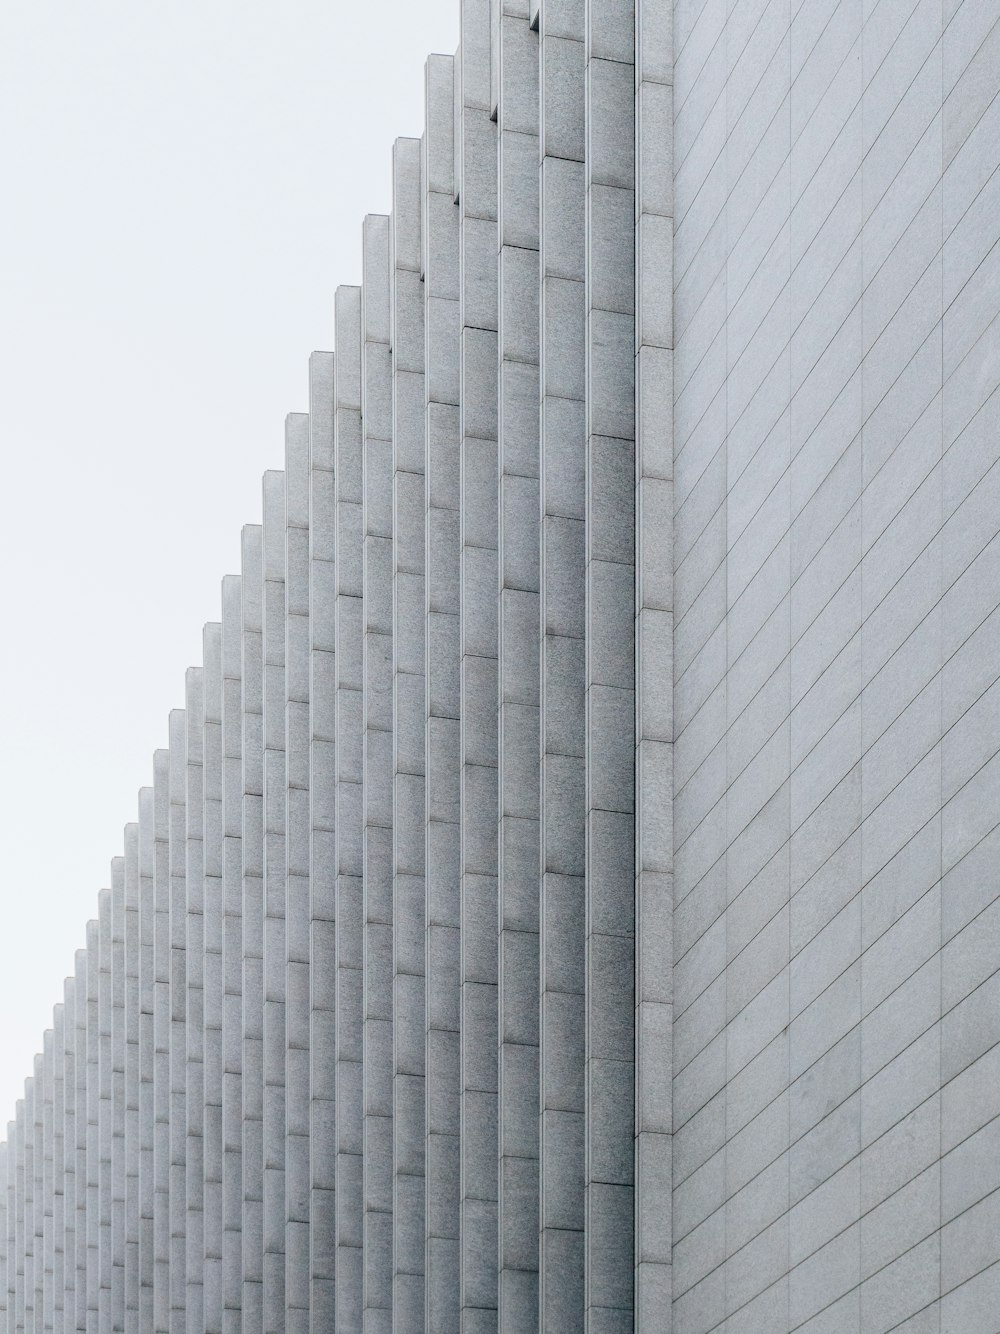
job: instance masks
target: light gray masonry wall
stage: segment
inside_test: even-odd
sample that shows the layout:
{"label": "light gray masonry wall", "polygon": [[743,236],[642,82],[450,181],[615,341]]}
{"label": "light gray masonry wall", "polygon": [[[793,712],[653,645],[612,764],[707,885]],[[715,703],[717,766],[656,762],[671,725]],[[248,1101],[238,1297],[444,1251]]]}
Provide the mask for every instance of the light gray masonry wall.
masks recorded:
{"label": "light gray masonry wall", "polygon": [[391,213],[363,221],[363,286],[335,289],[334,347],[309,358],[307,410],[286,418],[282,470],[265,474],[261,522],[243,529],[241,554],[152,768],[0,1151],[0,1330],[5,1334],[417,1334],[889,1334],[988,1334],[1000,1328],[1000,104],[1000,17],[990,0],[461,0],[461,47],[427,61],[424,134],[393,145]]}
{"label": "light gray masonry wall", "polygon": [[676,5],[674,135],[675,528],[674,1329],[984,1330],[996,1327],[998,1176],[978,1166],[999,1123],[997,879],[984,869],[996,846],[998,581],[997,296],[996,126],[1000,37],[995,6],[979,3],[709,3]]}

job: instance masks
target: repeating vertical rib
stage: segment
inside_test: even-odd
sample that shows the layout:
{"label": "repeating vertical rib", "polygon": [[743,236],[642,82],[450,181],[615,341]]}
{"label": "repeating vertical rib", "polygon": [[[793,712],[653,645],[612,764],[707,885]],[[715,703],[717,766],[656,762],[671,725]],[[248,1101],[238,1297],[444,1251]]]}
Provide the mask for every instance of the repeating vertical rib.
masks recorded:
{"label": "repeating vertical rib", "polygon": [[153,1037],[155,1053],[153,1069],[153,1192],[154,1272],[154,1334],[167,1334],[169,1319],[169,1136],[168,1124],[170,1076],[169,1057],[170,1006],[169,997],[169,755],[164,749],[154,752],[154,808],[155,830],[153,952],[154,968]]}
{"label": "repeating vertical rib", "polygon": [[[18,1159],[16,1239],[18,1252],[18,1265],[16,1295],[16,1328],[19,1332],[27,1329],[26,1321],[30,1306],[27,1294],[27,1281],[30,1274],[30,1244],[28,1234],[31,1189],[30,1180],[30,1132],[28,1124],[32,1078],[25,1081],[25,1097],[18,1101],[16,1108]],[[87,1327],[96,1326],[96,1306],[94,1322],[90,1321],[88,1306]],[[91,957],[96,961],[96,954]]]}
{"label": "repeating vertical rib", "polygon": [[54,1274],[54,1199],[53,1195],[54,1175],[54,1082],[55,1028],[46,1030],[43,1042],[43,1096],[42,1119],[43,1155],[42,1185],[43,1199],[42,1224],[42,1262],[43,1266],[42,1295],[43,1329],[52,1329],[54,1298],[53,1280]]}
{"label": "repeating vertical rib", "polygon": [[222,818],[223,822],[222,945],[223,994],[221,1040],[222,1062],[222,1203],[223,1225],[222,1250],[223,1322],[224,1334],[234,1334],[241,1329],[242,1277],[242,1212],[243,1190],[242,1161],[243,1110],[242,1086],[243,1026],[243,878],[242,855],[243,774],[242,763],[243,700],[242,677],[242,579],[229,575],[222,582],[222,657],[223,679],[222,720]]}
{"label": "repeating vertical rib", "polygon": [[[86,1014],[86,1188],[85,1205],[86,1235],[86,1334],[98,1334],[100,1276],[99,1270],[100,1210],[99,1196],[100,1174],[99,1112],[100,1108],[99,1056],[100,1050],[98,991],[100,925],[97,919],[88,922],[86,932],[87,1001]],[[23,1157],[23,1246],[25,1253],[22,1282],[22,1293],[18,1308],[18,1318],[22,1329],[28,1329],[30,1263],[29,1236],[31,1178],[28,1121],[31,1108],[30,1094],[26,1085],[23,1113],[24,1152]]]}
{"label": "repeating vertical rib", "polygon": [[222,1016],[223,992],[222,961],[222,918],[223,823],[222,800],[222,697],[223,693],[222,628],[217,622],[205,626],[204,642],[203,821],[202,851],[204,872],[203,909],[203,1141],[203,1321],[205,1334],[221,1334],[223,1301],[222,1286]]}
{"label": "repeating vertical rib", "polygon": [[538,1329],[539,935],[539,698],[539,217],[538,36],[529,26],[526,0],[503,0],[499,13],[497,66],[499,299],[499,492],[498,496],[499,660],[499,1011],[500,1241],[499,1324],[502,1332]]}
{"label": "repeating vertical rib", "polygon": [[359,288],[339,287],[335,299],[335,547],[335,730],[337,739],[335,801],[336,910],[336,1082],[338,1109],[336,1124],[336,1327],[338,1332],[360,1330],[363,1317],[363,1150],[364,1122],[363,1081],[363,925],[364,817],[363,794],[363,643],[363,454],[361,408],[361,296]]}
{"label": "repeating vertical rib", "polygon": [[12,1125],[8,1122],[7,1139],[0,1147],[0,1291],[4,1298],[4,1314],[3,1327],[6,1332],[9,1326],[9,1317],[12,1310],[12,1293],[9,1283],[9,1263],[15,1255],[13,1239],[10,1233],[12,1193],[8,1187],[15,1164],[13,1149],[14,1134]]}
{"label": "repeating vertical rib", "polygon": [[309,1334],[327,1334],[335,1329],[336,1263],[336,838],[336,678],[335,637],[336,547],[334,451],[334,359],[331,353],[313,352],[309,362],[309,436],[308,519],[309,541],[308,665],[309,723],[308,783],[310,795],[309,862],[309,1110]]}
{"label": "repeating vertical rib", "polygon": [[424,446],[424,285],[421,281],[421,141],[399,138],[393,148],[391,236],[392,454],[393,793],[392,798],[393,862],[393,1329],[399,1333],[424,1329],[425,1209],[425,738],[424,561],[425,551]]}
{"label": "repeating vertical rib", "polygon": [[630,1322],[633,1305],[634,941],[634,579],[634,0],[588,0],[586,36],[586,294],[587,346],[586,682],[587,686],[586,1051],[585,1302],[587,1329],[604,1329],[614,1320]]}
{"label": "repeating vertical rib", "polygon": [[543,1329],[583,1330],[585,969],[585,374],[585,231],[584,0],[542,8],[539,20],[540,223],[541,559],[541,832],[540,1059],[540,1321]]}
{"label": "repeating vertical rib", "polygon": [[497,554],[497,135],[492,120],[490,0],[463,0],[461,41],[460,270],[461,359],[460,363],[461,717],[461,1134],[462,1138],[460,1228],[462,1328],[472,1334],[496,1329],[498,1233],[497,1002],[497,813],[498,809],[497,682],[498,565]]}
{"label": "repeating vertical rib", "polygon": [[[187,719],[184,709],[173,709],[169,716],[169,803],[168,826],[169,897],[169,997],[170,1001],[168,1134],[169,1138],[168,1198],[169,1254],[169,1334],[185,1334],[187,1273],[186,1264],[186,1043],[187,813],[186,802],[187,766]],[[126,872],[126,940],[128,908],[128,878]]]}
{"label": "repeating vertical rib", "polygon": [[139,1152],[139,1045],[140,1034],[139,973],[140,944],[139,939],[139,827],[135,821],[126,824],[124,831],[125,866],[124,1031],[125,1044],[124,1061],[125,1080],[124,1101],[125,1215],[124,1257],[125,1319],[131,1325],[139,1319],[139,1207],[138,1184]]}
{"label": "repeating vertical rib", "polygon": [[[55,1322],[55,1331],[75,1330],[76,1324],[75,1295],[76,1273],[76,1159],[77,1149],[75,1116],[76,1102],[76,978],[74,974],[66,978],[64,988],[63,1044],[62,1053],[63,1140],[62,1171],[63,1209],[61,1249],[62,1253],[62,1276],[60,1310]],[[12,1218],[9,1188],[13,1164],[11,1160],[13,1136],[8,1132],[6,1169],[0,1171],[0,1189],[4,1192],[6,1248],[4,1252],[4,1271],[0,1278],[0,1293],[6,1294],[6,1312],[11,1308],[9,1266],[13,1251],[10,1233]],[[0,1328],[6,1332],[5,1322],[0,1322]]]}
{"label": "repeating vertical rib", "polygon": [[264,867],[263,772],[264,762],[263,703],[264,670],[262,620],[263,585],[262,526],[245,525],[241,537],[241,671],[243,690],[241,765],[242,812],[241,831],[242,869],[242,1115],[242,1317],[244,1334],[262,1334],[263,1326],[263,1013]]}
{"label": "repeating vertical rib", "polygon": [[[263,591],[262,614],[264,677],[263,700],[264,756],[264,899],[263,982],[264,996],[263,1041],[263,1313],[265,1334],[279,1334],[285,1322],[285,1017],[286,949],[285,922],[286,874],[285,822],[286,804],[285,719],[285,508],[284,475],[279,471],[268,471],[263,478]],[[286,422],[286,440],[291,426]]]}
{"label": "repeating vertical rib", "polygon": [[673,382],[673,205],[672,154],[663,151],[673,137],[672,0],[635,0],[635,317],[636,321],[635,402],[635,690],[636,723],[635,884],[635,1327],[653,1334],[668,1334],[671,1322],[671,1197],[672,1065],[672,876],[673,694],[673,590],[672,586],[673,458],[671,386]]}
{"label": "repeating vertical rib", "polygon": [[425,69],[426,119],[422,158],[422,265],[425,295],[423,391],[424,395],[425,607],[425,930],[426,970],[425,1327],[446,1334],[459,1334],[460,1054],[460,738],[459,353],[459,231],[454,189],[456,80],[458,61],[433,56]]}
{"label": "repeating vertical rib", "polygon": [[363,232],[362,341],[362,419],[364,435],[363,505],[364,509],[364,1009],[364,1306],[366,1331],[390,1330],[392,1317],[392,1112],[393,1108],[392,967],[392,744],[393,653],[392,636],[392,405],[389,290],[390,283],[389,218],[369,214]]}
{"label": "repeating vertical rib", "polygon": [[[102,1330],[111,1326],[111,1279],[113,1260],[111,1225],[112,1205],[111,1157],[113,1132],[112,985],[113,893],[106,888],[99,895],[98,1020],[98,1058],[99,1080],[98,1127],[99,1162],[98,1171],[99,1194],[98,1273],[98,1318]],[[42,1245],[44,1202],[42,1193],[44,1158],[43,1138],[44,1064],[37,1057],[33,1093],[34,1132],[33,1141],[33,1205],[34,1227],[33,1270],[34,1282],[33,1317],[39,1325],[44,1321],[42,1292],[44,1273],[44,1257]]]}
{"label": "repeating vertical rib", "polygon": [[310,952],[309,627],[309,420],[306,414],[292,414],[288,420],[285,459],[285,563],[286,613],[285,617],[286,803],[286,1020],[285,1081],[286,1113],[285,1216],[285,1329],[291,1334],[309,1334],[309,1058]]}
{"label": "repeating vertical rib", "polygon": [[125,1069],[127,1043],[126,1038],[126,939],[127,889],[124,857],[116,857],[112,863],[112,942],[111,975],[112,1010],[111,1019],[112,1099],[111,1183],[112,1195],[111,1232],[113,1253],[112,1262],[112,1322],[115,1327],[123,1327],[125,1317],[125,1267],[126,1199],[127,1189],[125,1152],[126,1108]]}
{"label": "repeating vertical rib", "polygon": [[[51,1329],[62,1329],[65,1297],[64,1278],[66,1185],[65,1166],[65,1076],[66,994],[64,989],[64,1000],[55,1006],[53,1024],[52,1107],[52,1220],[51,1224],[52,1278]],[[2,1188],[4,1164],[0,1158],[0,1257],[3,1253],[3,1237],[5,1226],[3,1215],[4,1203]],[[4,1275],[0,1270],[0,1293],[4,1290]]]}
{"label": "repeating vertical rib", "polygon": [[204,1124],[204,1076],[202,1035],[204,1018],[204,809],[205,702],[204,669],[194,667],[186,672],[185,697],[187,728],[185,779],[185,849],[186,905],[185,946],[186,961],[185,1146],[186,1334],[203,1334],[204,1190],[203,1128]]}

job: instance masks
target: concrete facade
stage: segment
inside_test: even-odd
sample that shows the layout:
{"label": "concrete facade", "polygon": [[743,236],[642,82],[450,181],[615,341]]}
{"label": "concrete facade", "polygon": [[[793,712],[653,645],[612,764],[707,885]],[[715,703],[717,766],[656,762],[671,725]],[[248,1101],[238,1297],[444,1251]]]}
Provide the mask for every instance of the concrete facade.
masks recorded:
{"label": "concrete facade", "polygon": [[282,469],[264,475],[261,523],[243,529],[242,554],[153,768],[0,1151],[0,1330],[220,1334],[622,1332],[657,1334],[987,1334],[1000,1328],[1000,164],[1000,17],[990,0],[463,0],[460,50],[427,62],[425,133],[393,147],[392,214],[365,218],[363,285],[335,290],[334,351],[309,358],[308,412],[288,416]]}

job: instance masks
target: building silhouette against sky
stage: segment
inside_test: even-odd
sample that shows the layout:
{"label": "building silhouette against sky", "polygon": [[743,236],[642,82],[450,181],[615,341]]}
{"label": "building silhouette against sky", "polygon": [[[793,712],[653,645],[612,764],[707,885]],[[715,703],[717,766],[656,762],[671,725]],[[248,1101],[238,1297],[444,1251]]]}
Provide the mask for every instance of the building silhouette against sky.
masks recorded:
{"label": "building silhouette against sky", "polygon": [[310,357],[308,412],[288,416],[283,470],[264,475],[262,522],[244,528],[241,572],[223,579],[221,607],[138,807],[0,1152],[0,1330],[177,1334],[360,1331],[742,1334],[996,1331],[1000,1326],[1000,104],[1000,19],[991,0],[463,0],[460,51],[428,60],[425,133],[393,146],[393,213],[364,218],[364,285],[335,290],[333,349]]}

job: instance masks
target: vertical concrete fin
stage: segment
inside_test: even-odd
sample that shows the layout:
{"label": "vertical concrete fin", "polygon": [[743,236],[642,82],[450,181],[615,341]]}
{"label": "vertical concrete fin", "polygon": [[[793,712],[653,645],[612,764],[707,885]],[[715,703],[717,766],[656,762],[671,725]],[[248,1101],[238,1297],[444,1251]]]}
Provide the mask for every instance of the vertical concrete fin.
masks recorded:
{"label": "vertical concrete fin", "polygon": [[587,840],[586,859],[585,1308],[588,1328],[615,1320],[633,1320],[634,949],[634,827],[635,701],[634,678],[634,233],[634,0],[588,0],[586,14],[586,303],[587,389],[586,412],[586,671],[587,705],[586,800]]}
{"label": "vertical concrete fin", "polygon": [[586,215],[584,70],[585,0],[542,6],[539,17],[541,522],[541,778],[540,1109],[540,1327],[583,1328],[584,1292],[585,837],[586,693],[585,661],[586,363],[585,329]]}
{"label": "vertical concrete fin", "polygon": [[[168,1197],[169,1215],[169,1334],[186,1334],[186,1120],[187,1001],[186,944],[187,916],[187,811],[186,806],[188,721],[184,709],[173,709],[169,716],[169,823],[168,846],[169,874],[169,1097],[168,1127],[169,1147]],[[126,942],[128,937],[128,875],[126,869]]]}
{"label": "vertical concrete fin", "polygon": [[392,1011],[392,748],[393,744],[392,525],[392,357],[390,345],[390,237],[388,216],[368,215],[363,227],[362,348],[362,418],[364,434],[363,510],[364,514],[364,668],[363,691],[364,747],[364,1143],[365,1250],[364,1295],[366,1321],[385,1321],[392,1305],[392,1078],[393,1056]]}
{"label": "vertical concrete fin", "polygon": [[540,677],[539,323],[539,40],[529,25],[525,0],[502,0],[497,24],[498,228],[499,251],[498,562],[499,602],[498,662],[499,818],[498,854],[499,912],[498,1010],[499,1016],[499,1327],[502,1332],[538,1329],[539,1137]]}
{"label": "vertical concrete fin", "polygon": [[673,640],[673,181],[672,177],[673,99],[672,3],[668,0],[635,0],[635,377],[635,694],[636,784],[635,825],[636,872],[635,891],[635,1328],[667,1331],[672,1297],[671,1210],[664,1206],[672,1187],[672,1099],[665,1095],[672,1081],[672,927],[673,809]]}
{"label": "vertical concrete fin", "polygon": [[[263,1033],[263,1321],[266,1334],[283,1329],[285,1318],[285,1159],[286,1121],[285,1114],[286,880],[285,629],[286,607],[286,522],[285,479],[282,471],[269,471],[264,474],[262,555],[263,565],[262,623],[264,676],[263,697],[264,768],[263,779],[264,848]],[[286,444],[295,427],[286,422]]]}
{"label": "vertical concrete fin", "polygon": [[170,1079],[169,1056],[170,1016],[169,980],[169,913],[170,891],[169,868],[169,755],[165,749],[154,752],[154,790],[155,834],[153,952],[154,959],[153,1061],[153,1162],[154,1324],[155,1334],[167,1334],[169,1322],[169,1135],[168,1124]]}
{"label": "vertical concrete fin", "polygon": [[263,1114],[264,1092],[263,1045],[264,988],[263,979],[264,925],[264,742],[263,576],[262,527],[257,524],[244,526],[241,536],[241,673],[243,688],[241,764],[242,982],[242,1232],[242,1317],[244,1334],[263,1334]]}
{"label": "vertical concrete fin", "polygon": [[309,892],[310,825],[309,756],[309,417],[297,412],[288,416],[285,453],[285,613],[286,893],[285,914],[286,936],[285,1073],[286,1122],[285,1211],[285,1327],[290,1334],[308,1333],[309,1320],[309,941],[310,937]]}
{"label": "vertical concrete fin", "polygon": [[127,899],[125,857],[116,857],[112,862],[112,875],[111,1042],[113,1119],[111,1149],[111,1234],[113,1251],[111,1285],[111,1308],[113,1325],[125,1326],[125,1240],[126,1220],[125,1093],[126,1033],[126,937]]}
{"label": "vertical concrete fin", "polygon": [[202,1079],[203,1101],[202,1142],[203,1194],[203,1321],[205,1334],[221,1334],[223,1302],[222,1283],[222,1078],[222,1011],[224,999],[222,965],[223,902],[222,897],[224,843],[222,797],[223,744],[222,737],[223,678],[221,623],[211,623],[204,628],[204,714],[202,782],[203,790],[202,845],[203,867],[203,976]]}
{"label": "vertical concrete fin", "polygon": [[242,1144],[243,1122],[242,1093],[243,980],[242,881],[242,804],[243,796],[242,753],[243,709],[242,674],[242,590],[240,576],[228,575],[222,582],[222,809],[223,833],[222,900],[222,1125],[223,1148],[222,1177],[223,1234],[222,1243],[223,1323],[225,1334],[239,1326],[242,1297]]}
{"label": "vertical concrete fin", "polygon": [[336,1314],[338,1330],[360,1329],[363,1318],[363,1149],[364,1121],[362,1047],[363,1015],[363,919],[364,822],[363,789],[364,722],[362,705],[364,624],[363,619],[363,441],[361,411],[361,289],[341,286],[335,295],[334,432],[335,567],[334,656],[335,687],[336,777],[334,805],[337,933],[335,1020],[337,1107],[336,1138]]}
{"label": "vertical concrete fin", "polygon": [[460,736],[460,539],[459,528],[460,428],[460,280],[459,213],[455,203],[456,128],[460,131],[461,100],[456,103],[457,62],[437,56],[428,63],[425,76],[426,117],[422,161],[422,182],[425,307],[423,391],[424,395],[425,685],[424,697],[425,789],[426,1110],[425,1328],[458,1334],[460,1315],[459,1234],[460,1154]]}
{"label": "vertical concrete fin", "polygon": [[[198,667],[188,669],[185,680],[186,751],[185,778],[185,955],[186,959],[185,1134],[185,1298],[186,1320],[185,1334],[203,1330],[204,1198],[203,1130],[204,1126],[204,832],[205,669]],[[129,1149],[129,1164],[137,1160],[136,1149]]]}
{"label": "vertical concrete fin", "polygon": [[391,561],[393,650],[392,713],[392,855],[393,1170],[393,1320],[396,1331],[419,1330],[424,1326],[425,1286],[425,744],[424,732],[425,660],[424,632],[425,572],[424,387],[425,283],[421,281],[422,205],[420,139],[398,139],[393,148],[392,211],[390,219],[392,384],[392,544]]}
{"label": "vertical concrete fin", "polygon": [[307,773],[310,802],[308,864],[309,886],[309,976],[310,988],[308,1041],[309,1153],[309,1334],[320,1334],[335,1328],[336,1264],[336,1134],[337,1100],[335,1033],[336,1009],[336,904],[335,785],[336,781],[335,588],[336,560],[334,446],[334,356],[327,352],[314,352],[309,359],[308,594],[308,671],[309,717]]}
{"label": "vertical concrete fin", "polygon": [[461,36],[462,74],[460,244],[460,483],[461,825],[461,1304],[463,1328],[492,1326],[497,1308],[498,1018],[497,1014],[498,860],[497,632],[498,616],[497,511],[498,327],[497,134],[491,118],[492,25],[489,0],[463,0]]}

